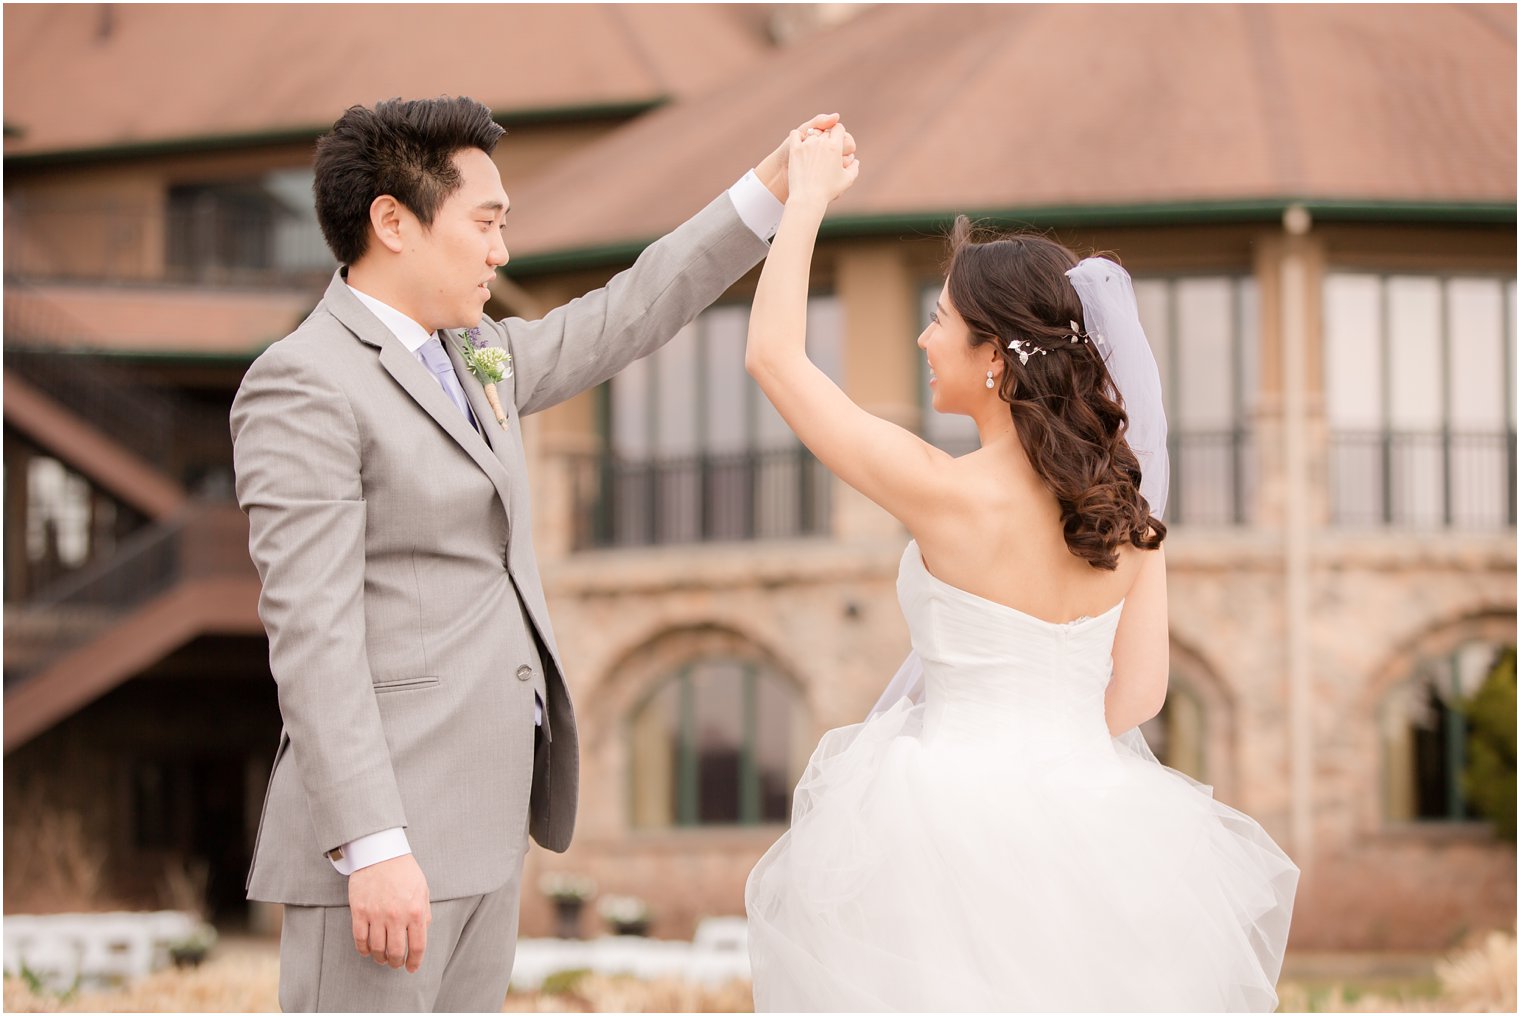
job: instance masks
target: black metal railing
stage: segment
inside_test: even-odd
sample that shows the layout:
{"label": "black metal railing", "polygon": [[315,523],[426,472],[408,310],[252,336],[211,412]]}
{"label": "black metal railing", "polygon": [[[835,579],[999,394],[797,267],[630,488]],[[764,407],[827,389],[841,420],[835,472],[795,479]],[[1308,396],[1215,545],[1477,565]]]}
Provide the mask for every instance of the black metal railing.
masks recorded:
{"label": "black metal railing", "polygon": [[773,539],[817,535],[830,530],[830,485],[828,472],[804,447],[662,459],[625,458],[612,454],[570,457],[574,549]]}
{"label": "black metal railing", "polygon": [[1434,431],[1333,431],[1330,438],[1328,465],[1331,523],[1338,526],[1404,527],[1470,530],[1493,530],[1516,526],[1516,430],[1484,432],[1459,431],[1448,428]]}
{"label": "black metal railing", "polygon": [[1165,521],[1195,526],[1246,526],[1255,522],[1256,491],[1259,475],[1259,461],[1254,434],[1244,427],[1216,431],[1189,431],[1168,434],[1170,479]]}
{"label": "black metal railing", "polygon": [[201,404],[167,390],[149,387],[134,370],[99,356],[44,348],[12,345],[27,340],[25,330],[12,331],[7,320],[4,366],[22,379],[174,481],[205,496],[231,497],[227,478],[231,476],[232,450],[227,406]]}
{"label": "black metal railing", "polygon": [[114,553],[102,560],[79,570],[38,591],[25,605],[28,612],[63,610],[82,605],[128,610],[150,599],[168,587],[180,573],[182,539],[188,513],[171,520],[145,526],[119,542]]}
{"label": "black metal railing", "polygon": [[173,520],[144,527],[119,543],[114,554],[66,576],[40,591],[25,603],[7,610],[7,628],[31,650],[22,652],[18,661],[8,651],[3,683],[9,690],[97,636],[101,630],[170,587],[181,576],[185,529],[191,515],[187,512]]}

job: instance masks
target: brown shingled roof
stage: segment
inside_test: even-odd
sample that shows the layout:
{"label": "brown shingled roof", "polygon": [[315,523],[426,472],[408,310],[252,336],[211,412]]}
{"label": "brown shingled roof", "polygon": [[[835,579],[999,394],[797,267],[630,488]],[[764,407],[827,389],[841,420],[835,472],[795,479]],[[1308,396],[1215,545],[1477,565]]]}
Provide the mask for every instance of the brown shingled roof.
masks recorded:
{"label": "brown shingled roof", "polygon": [[498,112],[639,104],[700,91],[756,61],[770,46],[753,21],[719,5],[176,5],[7,5],[4,9],[4,149],[7,156],[229,136],[325,130],[347,106],[395,96],[471,95]]}
{"label": "brown shingled roof", "polygon": [[839,111],[860,142],[861,180],[830,212],[837,219],[1096,205],[1115,206],[1308,198],[1370,202],[1514,202],[1516,191],[1515,11],[1514,7],[1392,6],[1020,6],[884,5],[779,54],[714,90],[650,113],[558,164],[553,172],[513,193],[512,250],[523,257],[644,241],[663,233],[736,178],[796,123],[815,112]]}
{"label": "brown shingled roof", "polygon": [[277,339],[293,330],[310,312],[315,298],[309,290],[221,290],[208,288],[110,287],[87,283],[54,283],[7,287],[5,295],[6,343],[59,346],[82,350],[124,352],[147,351],[253,357]]}

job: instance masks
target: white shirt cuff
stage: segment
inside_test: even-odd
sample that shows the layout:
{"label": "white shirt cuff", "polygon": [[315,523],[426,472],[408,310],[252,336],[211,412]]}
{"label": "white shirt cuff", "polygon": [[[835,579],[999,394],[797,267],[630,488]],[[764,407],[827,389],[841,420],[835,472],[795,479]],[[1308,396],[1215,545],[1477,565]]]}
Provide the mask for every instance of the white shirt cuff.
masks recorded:
{"label": "white shirt cuff", "polygon": [[362,868],[411,853],[408,840],[402,827],[395,827],[361,837],[342,846],[339,859],[328,855],[335,869],[342,875],[347,876]]}
{"label": "white shirt cuff", "polygon": [[752,168],[727,191],[742,221],[763,241],[768,241],[778,230],[784,206],[758,178]]}

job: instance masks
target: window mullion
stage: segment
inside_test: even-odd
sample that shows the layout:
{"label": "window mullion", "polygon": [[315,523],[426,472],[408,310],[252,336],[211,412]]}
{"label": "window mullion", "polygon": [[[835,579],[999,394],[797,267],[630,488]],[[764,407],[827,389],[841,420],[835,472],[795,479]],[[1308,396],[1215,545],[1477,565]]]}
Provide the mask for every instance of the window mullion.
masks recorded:
{"label": "window mullion", "polygon": [[695,688],[691,676],[691,667],[686,667],[678,678],[680,689],[678,804],[677,824],[684,826],[696,825],[698,821],[698,774],[696,745]]}
{"label": "window mullion", "polygon": [[1466,818],[1466,806],[1462,786],[1462,778],[1465,761],[1466,726],[1461,709],[1460,651],[1453,651],[1449,657],[1449,697],[1446,708],[1443,712],[1444,736],[1446,755],[1447,817],[1455,821]]}
{"label": "window mullion", "polygon": [[754,825],[760,821],[759,783],[756,763],[758,742],[757,731],[757,677],[755,665],[747,665],[743,667],[742,688],[742,734],[739,771],[740,821],[741,825]]}
{"label": "window mullion", "polygon": [[1515,395],[1513,373],[1515,367],[1511,353],[1511,340],[1512,330],[1515,326],[1511,313],[1511,303],[1506,282],[1501,280],[1499,287],[1501,310],[1501,354],[1503,365],[1501,380],[1504,396],[1502,429],[1506,446],[1505,451],[1507,465],[1506,486],[1508,497],[1507,522],[1515,526],[1517,517],[1517,482],[1516,443],[1512,418]]}
{"label": "window mullion", "polygon": [[1182,418],[1182,391],[1180,387],[1181,366],[1180,361],[1180,323],[1178,317],[1178,298],[1179,278],[1173,277],[1166,280],[1168,367],[1168,377],[1164,390],[1173,392],[1171,416],[1178,421],[1179,427],[1168,427],[1169,461],[1168,509],[1172,512],[1171,518],[1180,522],[1185,520],[1184,491],[1185,469],[1183,459],[1185,428]]}

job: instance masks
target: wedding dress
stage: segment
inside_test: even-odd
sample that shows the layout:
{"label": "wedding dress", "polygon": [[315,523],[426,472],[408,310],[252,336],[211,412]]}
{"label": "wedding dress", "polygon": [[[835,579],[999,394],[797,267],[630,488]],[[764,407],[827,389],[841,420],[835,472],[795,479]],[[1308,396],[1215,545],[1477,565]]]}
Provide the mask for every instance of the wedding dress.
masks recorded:
{"label": "wedding dress", "polygon": [[1123,601],[1099,615],[1062,623],[1046,621],[964,591],[931,575],[912,541],[899,564],[898,595],[923,672],[924,701],[901,698],[864,722],[826,733],[795,792],[792,826],[755,866],[745,887],[756,1010],[955,1011],[1272,1011],[1299,870],[1253,819],[1214,799],[1210,788],[1158,763],[1137,732],[1113,739],[1105,726],[1104,695]]}

